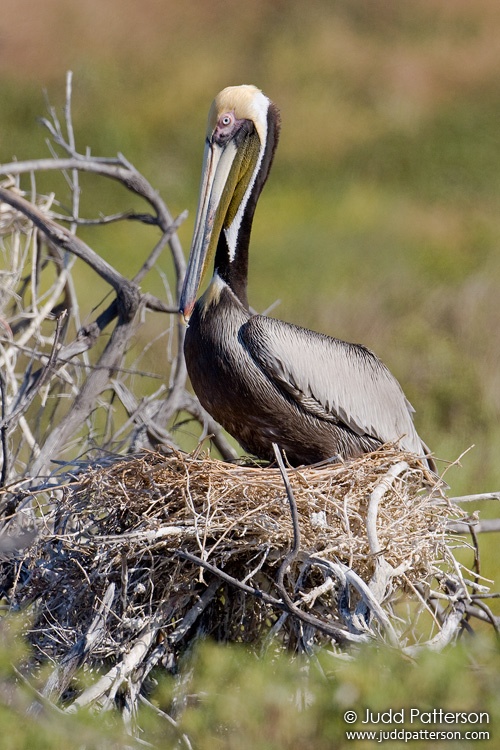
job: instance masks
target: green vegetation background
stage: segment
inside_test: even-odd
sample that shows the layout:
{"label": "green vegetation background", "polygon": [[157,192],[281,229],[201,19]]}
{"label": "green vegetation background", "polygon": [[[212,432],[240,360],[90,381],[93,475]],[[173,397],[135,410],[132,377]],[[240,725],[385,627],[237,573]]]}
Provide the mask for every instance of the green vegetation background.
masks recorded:
{"label": "green vegetation background", "polygon": [[[45,0],[3,0],[0,18],[0,162],[45,156],[44,133],[35,123],[45,109],[44,88],[53,104],[63,104],[65,70],[74,71],[73,115],[78,146],[103,156],[122,151],[160,191],[175,215],[187,207],[191,215],[179,232],[187,253],[195,213],[206,115],[214,93],[229,84],[256,83],[282,109],[282,136],[272,175],[260,202],[254,228],[250,275],[250,303],[262,311],[280,299],[273,315],[373,348],[399,379],[415,408],[417,428],[438,457],[451,462],[473,445],[458,468],[447,475],[453,495],[500,489],[500,307],[498,303],[500,276],[500,4],[495,0],[307,0],[182,0]],[[86,240],[124,272],[137,268],[152,240],[141,228],[122,225],[86,231]],[[83,181],[82,216],[123,207],[117,187]],[[485,573],[499,580],[494,539],[485,543]],[[81,283],[92,283],[88,313],[95,303],[96,285],[82,268]],[[56,176],[48,175],[38,183],[48,190],[56,186]]]}

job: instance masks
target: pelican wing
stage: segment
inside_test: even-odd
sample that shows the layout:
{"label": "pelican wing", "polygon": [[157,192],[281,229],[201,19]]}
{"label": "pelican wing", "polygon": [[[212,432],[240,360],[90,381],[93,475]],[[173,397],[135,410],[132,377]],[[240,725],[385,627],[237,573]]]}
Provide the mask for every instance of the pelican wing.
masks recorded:
{"label": "pelican wing", "polygon": [[326,420],[344,423],[358,435],[367,435],[385,442],[400,440],[401,446],[416,453],[422,453],[422,445],[414,427],[411,414],[414,410],[406,398],[398,382],[384,365],[371,351],[360,345],[352,344],[275,319],[257,315],[250,318],[241,330],[242,342],[263,372],[291,397],[307,412]]}

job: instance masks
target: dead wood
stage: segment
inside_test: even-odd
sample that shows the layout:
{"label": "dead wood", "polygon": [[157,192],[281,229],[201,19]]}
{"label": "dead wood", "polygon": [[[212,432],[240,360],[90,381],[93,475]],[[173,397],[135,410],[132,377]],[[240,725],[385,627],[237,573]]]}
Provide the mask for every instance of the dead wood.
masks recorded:
{"label": "dead wood", "polygon": [[[186,389],[186,374],[182,353],[184,328],[178,317],[176,304],[185,269],[184,255],[176,231],[185,214],[174,221],[161,196],[122,154],[109,159],[76,152],[71,115],[71,78],[68,74],[63,123],[52,107],[43,122],[51,137],[52,158],[0,164],[0,174],[6,177],[0,188],[0,251],[5,259],[0,296],[0,395],[1,479],[3,488],[22,475],[47,476],[58,469],[53,461],[65,462],[104,450],[116,452],[177,443],[169,427],[181,410],[203,426],[213,427],[213,423]],[[117,181],[144,200],[151,211],[140,214],[124,211],[112,217],[101,217],[93,222],[104,225],[109,220],[140,221],[160,233],[131,279],[124,276],[78,236],[80,190],[77,176],[82,172]],[[163,326],[163,348],[170,353],[163,370],[149,374],[131,361],[134,339],[149,316],[168,316]],[[73,275],[75,257],[84,263],[109,286],[112,297],[91,321],[80,322],[81,292]],[[36,176],[41,172],[62,170],[71,186],[72,212],[65,217],[55,211],[59,204],[54,195],[37,195]],[[172,292],[164,275],[168,304],[140,286],[168,247],[174,276]],[[138,399],[127,381],[155,377],[159,383],[154,397]],[[110,427],[105,438],[96,436],[103,421],[109,425],[118,406],[127,421],[116,440],[117,429]],[[235,455],[218,428],[215,443],[226,457]],[[22,188],[21,178],[30,177],[29,188]],[[12,498],[7,503],[7,514],[13,512]]]}

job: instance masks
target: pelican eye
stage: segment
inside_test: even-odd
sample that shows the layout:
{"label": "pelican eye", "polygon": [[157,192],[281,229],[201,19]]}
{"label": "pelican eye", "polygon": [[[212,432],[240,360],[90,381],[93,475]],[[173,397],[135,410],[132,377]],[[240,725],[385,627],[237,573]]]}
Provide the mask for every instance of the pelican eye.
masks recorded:
{"label": "pelican eye", "polygon": [[218,119],[217,124],[214,130],[213,137],[215,141],[222,145],[228,142],[235,134],[238,131],[242,121],[236,118],[234,112],[227,112],[220,115]]}

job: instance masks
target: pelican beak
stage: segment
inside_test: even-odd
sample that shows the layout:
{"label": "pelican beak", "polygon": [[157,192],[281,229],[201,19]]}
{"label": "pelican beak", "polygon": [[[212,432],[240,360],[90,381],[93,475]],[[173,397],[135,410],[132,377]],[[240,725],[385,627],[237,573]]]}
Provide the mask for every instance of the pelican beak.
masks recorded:
{"label": "pelican beak", "polygon": [[207,140],[205,148],[199,200],[190,255],[180,299],[180,312],[187,324],[196,302],[196,297],[207,267],[214,256],[219,236],[224,226],[227,212],[239,180],[242,153],[233,139],[222,145],[212,140]]}

